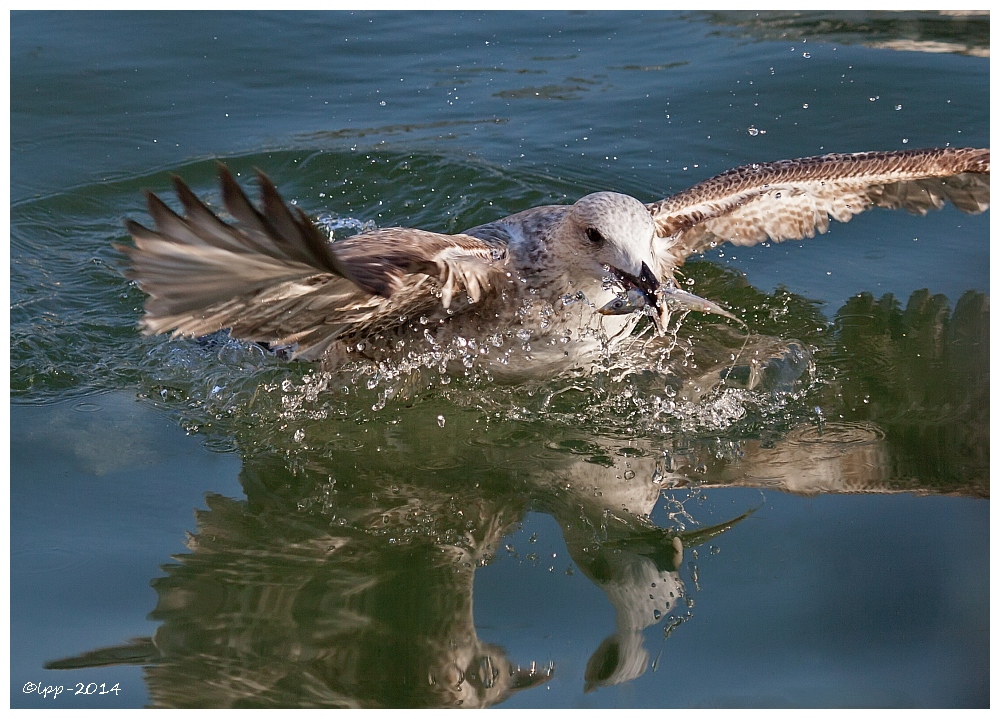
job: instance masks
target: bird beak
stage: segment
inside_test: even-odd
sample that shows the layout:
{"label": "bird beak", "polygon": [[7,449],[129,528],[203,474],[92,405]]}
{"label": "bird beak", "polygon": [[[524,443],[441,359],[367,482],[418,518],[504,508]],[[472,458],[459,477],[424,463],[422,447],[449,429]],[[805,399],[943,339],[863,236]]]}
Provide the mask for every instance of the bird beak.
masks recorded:
{"label": "bird beak", "polygon": [[661,284],[644,261],[641,266],[640,274],[636,276],[618,268],[612,268],[613,272],[622,280],[626,290],[636,289],[640,291],[645,300],[645,305],[654,308],[659,307],[658,292]]}
{"label": "bird beak", "polygon": [[658,307],[658,292],[660,288],[660,282],[653,273],[645,262],[643,262],[637,284],[638,288],[642,290],[649,305],[655,308]]}
{"label": "bird beak", "polygon": [[654,321],[658,334],[664,334],[664,327],[662,317],[663,311],[660,305],[661,284],[647,264],[643,262],[638,276],[616,268],[612,268],[626,289],[626,296],[622,298],[617,298],[598,309],[599,313],[606,315],[626,314],[638,310],[644,310]]}

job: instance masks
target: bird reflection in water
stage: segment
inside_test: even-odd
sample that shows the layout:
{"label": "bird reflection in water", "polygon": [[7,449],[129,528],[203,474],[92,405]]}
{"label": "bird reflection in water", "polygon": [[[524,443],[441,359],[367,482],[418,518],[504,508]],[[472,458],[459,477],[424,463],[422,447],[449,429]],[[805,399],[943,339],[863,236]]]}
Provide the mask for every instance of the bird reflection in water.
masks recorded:
{"label": "bird reflection in water", "polygon": [[[488,563],[530,507],[556,517],[576,565],[604,591],[616,611],[616,632],[596,651],[586,678],[588,688],[628,681],[643,673],[649,664],[641,630],[658,622],[685,594],[678,570],[685,550],[722,533],[743,519],[689,532],[665,531],[647,519],[661,492],[653,476],[615,483],[612,469],[563,452],[550,453],[538,478],[517,482],[519,470],[468,484],[461,470],[417,469],[404,486],[391,478],[392,466],[422,442],[419,432],[395,437],[399,450],[350,479],[329,479],[345,465],[311,455],[308,470],[294,473],[274,455],[246,463],[242,475],[247,501],[209,495],[208,509],[197,512],[198,529],[186,542],[189,551],[164,568],[168,576],[152,581],[160,600],[150,618],[163,622],[154,637],[50,663],[48,667],[67,669],[122,663],[143,663],[154,707],[319,706],[370,707],[489,706],[503,701],[515,692],[545,683],[554,667],[536,661],[517,666],[502,648],[479,640],[472,616],[475,569]],[[437,428],[430,413],[425,415],[427,427]]]}
{"label": "bird reflection in water", "polygon": [[[623,432],[611,406],[598,407],[610,432],[566,420],[573,391],[533,399],[551,413],[485,427],[482,405],[442,404],[442,398],[415,398],[404,413],[374,413],[361,423],[341,419],[306,420],[308,448],[292,439],[293,424],[278,432],[261,422],[238,435],[245,452],[241,478],[247,500],[210,496],[184,553],[153,582],[159,601],[150,618],[162,622],[154,637],[51,662],[48,667],[68,669],[127,663],[144,665],[152,706],[169,707],[473,707],[499,704],[520,690],[540,687],[560,670],[543,660],[514,662],[505,649],[479,640],[472,611],[476,568],[489,564],[529,510],[555,518],[574,564],[604,593],[615,612],[615,631],[592,650],[581,679],[585,691],[630,681],[650,670],[649,627],[660,624],[668,632],[687,616],[684,601],[693,581],[678,570],[693,547],[725,532],[730,543],[752,528],[752,509],[712,525],[659,526],[649,518],[665,496],[676,503],[709,488],[744,486],[806,494],[851,492],[911,492],[988,496],[988,298],[967,292],[951,311],[945,298],[917,291],[904,307],[893,298],[853,297],[826,325],[813,305],[791,295],[762,296],[726,270],[704,263],[698,280],[719,287],[722,297],[750,296],[745,305],[792,327],[767,326],[740,363],[729,359],[737,335],[715,324],[686,323],[698,336],[689,365],[667,378],[678,407],[710,406],[734,390],[792,402],[783,421],[746,418],[714,433],[685,431],[683,422],[660,434],[624,415],[638,432]],[[617,393],[641,390],[652,376],[638,372],[614,387]],[[442,453],[430,459],[421,451],[432,439]],[[764,337],[799,337],[770,345]]]}

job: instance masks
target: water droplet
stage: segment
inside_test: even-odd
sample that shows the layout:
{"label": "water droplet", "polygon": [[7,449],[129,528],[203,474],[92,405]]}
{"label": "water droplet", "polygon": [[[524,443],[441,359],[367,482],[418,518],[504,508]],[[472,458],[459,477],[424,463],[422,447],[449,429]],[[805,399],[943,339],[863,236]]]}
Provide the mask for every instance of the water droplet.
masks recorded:
{"label": "water droplet", "polygon": [[635,476],[635,472],[631,470],[626,470],[624,473],[624,477],[626,480],[630,480],[634,478]]}
{"label": "water droplet", "polygon": [[803,103],[802,107],[804,108],[802,109],[807,109],[809,108],[809,104],[807,103]]}
{"label": "water droplet", "polygon": [[754,126],[751,125],[748,129],[748,134],[752,136],[756,136],[759,134],[759,130]]}
{"label": "water droplet", "polygon": [[902,104],[896,104],[894,107],[895,110],[898,111],[902,109]]}
{"label": "water droplet", "polygon": [[803,58],[807,59],[811,58],[811,54],[807,52],[802,53],[802,55]]}

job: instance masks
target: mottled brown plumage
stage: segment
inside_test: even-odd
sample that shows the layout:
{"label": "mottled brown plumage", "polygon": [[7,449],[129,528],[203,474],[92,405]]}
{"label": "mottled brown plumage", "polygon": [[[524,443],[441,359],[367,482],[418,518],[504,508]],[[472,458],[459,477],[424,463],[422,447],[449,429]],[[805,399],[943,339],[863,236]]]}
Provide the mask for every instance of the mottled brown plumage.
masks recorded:
{"label": "mottled brown plumage", "polygon": [[844,223],[860,212],[876,207],[899,209],[922,215],[931,209],[940,209],[947,199],[964,212],[977,213],[989,208],[989,149],[945,148],[889,152],[835,154],[743,166],[723,173],[665,199],[647,205],[657,225],[657,253],[664,265],[678,266],[688,256],[725,242],[744,245],[809,237],[827,232],[830,217]]}

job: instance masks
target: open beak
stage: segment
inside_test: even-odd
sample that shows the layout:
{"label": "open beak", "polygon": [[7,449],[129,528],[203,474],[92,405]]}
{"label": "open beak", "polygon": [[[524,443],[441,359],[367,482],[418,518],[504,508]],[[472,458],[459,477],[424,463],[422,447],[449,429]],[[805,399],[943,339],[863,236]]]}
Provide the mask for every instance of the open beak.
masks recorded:
{"label": "open beak", "polygon": [[643,262],[638,276],[632,274],[615,267],[610,268],[624,287],[625,293],[624,297],[617,297],[598,309],[599,313],[606,315],[620,315],[642,310],[652,317],[659,334],[664,334],[664,327],[660,316],[662,313],[659,296],[663,287],[647,264]]}
{"label": "open beak", "polygon": [[638,277],[622,272],[624,278],[633,284],[633,286],[641,291],[645,297],[647,305],[655,308],[659,306],[658,297],[658,292],[662,285],[644,261],[641,266],[641,270]]}
{"label": "open beak", "polygon": [[599,312],[606,315],[625,314],[647,307],[656,309],[659,305],[658,294],[661,284],[644,261],[641,267],[640,275],[636,276],[615,267],[609,268],[625,289],[625,297],[616,299],[599,308]]}

